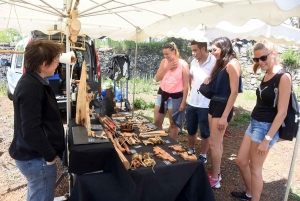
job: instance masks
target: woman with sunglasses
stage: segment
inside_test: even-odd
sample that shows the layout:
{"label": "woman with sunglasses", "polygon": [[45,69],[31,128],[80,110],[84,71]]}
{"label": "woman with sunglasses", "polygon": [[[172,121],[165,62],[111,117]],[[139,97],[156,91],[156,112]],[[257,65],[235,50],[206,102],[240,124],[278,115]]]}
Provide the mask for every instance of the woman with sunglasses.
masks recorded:
{"label": "woman with sunglasses", "polygon": [[162,126],[166,112],[168,110],[170,125],[170,135],[173,139],[177,140],[178,136],[179,128],[181,129],[183,125],[184,116],[184,112],[186,105],[186,100],[188,91],[189,69],[188,64],[184,60],[180,59],[179,52],[175,43],[171,42],[166,44],[162,47],[164,58],[161,62],[160,66],[158,70],[155,78],[157,82],[160,82],[160,88],[159,88],[154,111],[154,122],[156,126],[160,129],[162,129]]}
{"label": "woman with sunglasses", "polygon": [[[281,73],[282,68],[279,64],[277,58],[277,52],[274,44],[267,40],[263,40],[255,45],[254,50],[254,56],[253,60],[255,63],[253,67],[254,74],[259,68],[263,71],[265,71],[265,76],[256,91],[257,101],[251,115],[250,123],[246,131],[236,159],[236,163],[239,169],[245,184],[246,188],[244,192],[231,192],[232,196],[244,200],[259,201],[263,187],[262,168],[265,160],[271,147],[276,143],[279,137],[279,133],[278,130],[286,116],[292,84],[291,83],[291,76],[287,73]],[[273,85],[280,80],[277,88]]]}
{"label": "woman with sunglasses", "polygon": [[236,54],[233,49],[231,41],[225,37],[221,37],[212,41],[212,53],[215,57],[217,61],[212,71],[210,76],[210,80],[205,81],[210,82],[211,90],[214,94],[211,99],[208,112],[208,116],[210,129],[210,134],[209,143],[211,155],[212,171],[208,175],[210,181],[211,187],[218,188],[220,187],[221,176],[221,172],[220,168],[222,155],[223,151],[223,137],[226,129],[233,115],[233,106],[238,94],[238,90],[241,84],[241,68],[239,63],[236,58]]}

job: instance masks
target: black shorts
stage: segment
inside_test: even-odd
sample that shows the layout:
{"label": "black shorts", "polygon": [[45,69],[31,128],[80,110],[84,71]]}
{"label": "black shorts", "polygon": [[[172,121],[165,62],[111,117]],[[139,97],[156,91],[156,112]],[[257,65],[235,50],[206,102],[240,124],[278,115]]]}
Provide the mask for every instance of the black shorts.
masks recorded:
{"label": "black shorts", "polygon": [[[226,103],[218,101],[215,101],[211,100],[210,103],[208,112],[211,116],[212,114],[212,118],[221,118],[226,106],[227,102]],[[233,108],[232,108],[227,118],[227,122],[230,122],[232,118],[233,114]]]}

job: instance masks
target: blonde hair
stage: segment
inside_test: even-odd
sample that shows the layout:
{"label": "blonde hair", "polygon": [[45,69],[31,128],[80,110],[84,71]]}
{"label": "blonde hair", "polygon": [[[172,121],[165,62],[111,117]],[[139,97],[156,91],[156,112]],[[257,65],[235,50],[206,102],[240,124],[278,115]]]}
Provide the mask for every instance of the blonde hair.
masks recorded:
{"label": "blonde hair", "polygon": [[[274,50],[277,54],[277,51],[275,45],[275,44],[270,41],[266,39],[263,39],[263,40],[259,42],[254,46],[254,50],[253,50],[254,52],[258,50],[266,49],[270,52],[274,52]],[[254,62],[253,67],[253,72],[256,74],[257,71],[260,67],[258,63]],[[277,56],[274,59],[275,66],[276,65],[280,64],[279,63]]]}
{"label": "blonde hair", "polygon": [[176,45],[174,42],[169,42],[171,43],[165,43],[167,44],[163,45],[162,49],[170,49],[171,51],[175,51],[175,55],[179,58],[180,58],[180,54]]}

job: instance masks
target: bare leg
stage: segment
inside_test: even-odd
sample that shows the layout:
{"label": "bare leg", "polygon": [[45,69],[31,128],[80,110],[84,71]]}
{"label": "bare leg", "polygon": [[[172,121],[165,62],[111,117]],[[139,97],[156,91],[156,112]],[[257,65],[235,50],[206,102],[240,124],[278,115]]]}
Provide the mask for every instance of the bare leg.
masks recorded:
{"label": "bare leg", "polygon": [[250,161],[251,181],[251,190],[252,196],[251,201],[259,201],[260,199],[261,193],[263,188],[263,184],[262,171],[263,164],[269,152],[269,148],[267,152],[267,153],[261,155],[257,153],[257,149],[259,145],[258,143],[252,142],[251,141],[250,152]]}
{"label": "bare leg", "polygon": [[188,138],[188,146],[194,148],[196,144],[197,138],[197,133],[193,135],[189,135]]}
{"label": "bare leg", "polygon": [[[201,140],[201,154],[207,154],[207,153],[209,149],[209,138],[204,139],[203,137]],[[196,138],[197,140],[197,137]]]}
{"label": "bare leg", "polygon": [[165,108],[164,114],[159,113],[160,106],[155,106],[154,111],[154,123],[159,129],[163,129],[162,126],[166,112],[167,111]]}
{"label": "bare leg", "polygon": [[170,137],[171,137],[176,140],[178,139],[178,135],[179,129],[176,125],[174,121],[172,119],[172,111],[170,108],[168,111],[170,123]]}
{"label": "bare leg", "polygon": [[252,195],[251,190],[251,175],[249,163],[250,157],[250,153],[251,137],[247,135],[244,135],[244,137],[238,152],[238,155],[236,159],[236,163],[239,169],[246,187],[246,191],[247,195]]}
{"label": "bare leg", "polygon": [[211,153],[212,171],[212,178],[217,179],[218,179],[218,173],[220,173],[220,168],[222,155],[223,149],[222,143],[223,141],[223,137],[225,130],[219,130],[217,126],[220,118],[211,118],[211,117],[210,113],[209,116],[210,132],[209,145]]}

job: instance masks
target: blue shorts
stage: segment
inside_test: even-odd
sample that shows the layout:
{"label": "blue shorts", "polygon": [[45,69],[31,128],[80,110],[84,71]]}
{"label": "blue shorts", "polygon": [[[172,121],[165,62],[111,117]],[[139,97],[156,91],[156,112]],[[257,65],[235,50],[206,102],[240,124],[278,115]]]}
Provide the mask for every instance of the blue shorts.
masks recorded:
{"label": "blue shorts", "polygon": [[[165,103],[165,109],[172,109],[172,98],[169,98],[167,101],[167,103]],[[156,106],[160,106],[161,104],[161,95],[157,95],[156,101],[155,104]]]}
{"label": "blue shorts", "polygon": [[209,125],[208,118],[208,108],[200,108],[187,105],[186,110],[186,116],[187,130],[189,135],[193,135],[197,133],[198,125],[200,126],[200,130],[201,136],[203,139],[206,139],[211,136],[210,135]]}
{"label": "blue shorts", "polygon": [[[265,122],[261,122],[257,121],[252,118],[250,119],[250,123],[245,133],[246,135],[250,136],[252,141],[257,143],[261,143],[264,139],[265,136],[268,132],[272,124],[273,123]],[[278,141],[279,137],[279,131],[277,131],[272,139],[269,144],[269,147],[271,147]]]}

